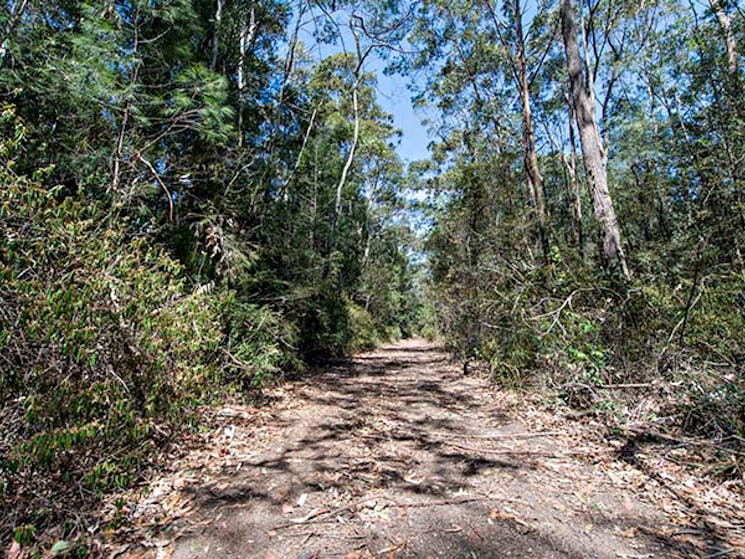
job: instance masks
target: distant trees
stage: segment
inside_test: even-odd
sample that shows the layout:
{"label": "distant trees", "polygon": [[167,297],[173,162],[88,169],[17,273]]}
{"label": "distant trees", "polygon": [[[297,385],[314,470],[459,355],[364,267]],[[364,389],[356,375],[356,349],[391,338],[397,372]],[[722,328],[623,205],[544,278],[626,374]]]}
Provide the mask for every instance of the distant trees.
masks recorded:
{"label": "distant trees", "polygon": [[[428,247],[434,287],[446,336],[464,360],[481,359],[506,381],[540,370],[594,379],[595,371],[634,376],[632,363],[654,363],[664,355],[692,350],[702,359],[714,352],[731,364],[742,352],[743,340],[733,325],[743,320],[739,309],[724,310],[727,290],[743,271],[742,175],[736,162],[743,155],[740,44],[745,24],[734,3],[719,1],[693,6],[674,0],[644,2],[562,1],[440,2],[420,2],[408,38],[416,53],[399,62],[422,71],[431,80],[419,89],[419,103],[430,111],[433,136],[433,163],[421,172],[422,185],[439,195]],[[548,248],[534,243],[541,193]],[[537,195],[519,196],[519,172]],[[701,338],[720,340],[706,349]]]}
{"label": "distant trees", "polygon": [[[397,132],[376,101],[375,80],[364,63],[376,42],[359,32],[355,53],[333,46],[320,58],[317,49],[348,39],[333,18],[349,18],[356,8],[345,4],[343,15],[321,2],[193,0],[15,1],[0,8],[0,323],[0,428],[9,435],[0,444],[0,492],[3,496],[0,538],[35,516],[37,482],[72,506],[98,491],[134,483],[164,429],[180,429],[195,408],[213,398],[249,391],[274,377],[303,370],[309,360],[369,348],[386,339],[417,332],[419,267],[412,254],[413,235],[403,211],[404,168],[396,153]],[[44,522],[59,520],[62,508],[54,508]],[[51,482],[53,472],[65,470],[65,480]],[[11,513],[5,503],[27,503]]]}

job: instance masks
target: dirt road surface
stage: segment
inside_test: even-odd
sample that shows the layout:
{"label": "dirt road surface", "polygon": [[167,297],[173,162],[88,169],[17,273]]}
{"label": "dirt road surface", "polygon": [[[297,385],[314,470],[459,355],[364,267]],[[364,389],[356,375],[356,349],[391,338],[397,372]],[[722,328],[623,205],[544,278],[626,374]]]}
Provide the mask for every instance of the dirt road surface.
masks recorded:
{"label": "dirt road surface", "polygon": [[121,556],[185,559],[208,558],[444,558],[629,559],[678,557],[681,553],[666,536],[676,521],[644,489],[645,477],[621,459],[613,447],[577,434],[546,412],[532,411],[478,376],[466,376],[439,348],[421,340],[408,340],[334,365],[279,392],[276,403],[259,414],[233,407],[219,411],[224,420],[209,447],[187,457],[154,485],[136,513],[159,528],[144,545],[122,549]]}

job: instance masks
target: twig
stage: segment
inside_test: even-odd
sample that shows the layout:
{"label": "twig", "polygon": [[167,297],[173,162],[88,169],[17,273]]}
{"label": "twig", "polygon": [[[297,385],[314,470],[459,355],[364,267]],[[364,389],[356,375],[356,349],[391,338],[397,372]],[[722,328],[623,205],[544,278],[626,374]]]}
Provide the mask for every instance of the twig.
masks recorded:
{"label": "twig", "polygon": [[[668,339],[668,344],[672,341],[678,329],[680,329],[678,342],[682,344],[685,330],[689,317],[691,311],[703,294],[703,289],[696,295],[700,273],[700,267],[702,250],[705,242],[702,238],[697,244],[694,256],[695,260],[694,275],[691,287],[682,319],[676,325],[672,331]],[[694,301],[694,294],[696,296]]]}
{"label": "twig", "polygon": [[486,449],[476,448],[450,443],[454,447],[458,449],[476,453],[505,455],[509,457],[525,456],[530,457],[557,458],[555,459],[568,458],[574,456],[588,456],[600,454],[606,454],[611,452],[611,450],[605,449],[599,449],[591,451],[570,451],[562,453],[558,453],[535,451],[517,451],[510,449]]}
{"label": "twig", "polygon": [[476,439],[481,440],[513,439],[522,439],[546,437],[560,436],[566,433],[556,431],[548,431],[544,432],[528,433],[505,434],[483,435],[465,435],[445,433],[433,433],[432,436],[439,436],[449,438]]}
{"label": "twig", "polygon": [[300,547],[304,547],[311,538],[312,537],[316,535],[315,532],[309,532],[300,544]]}
{"label": "twig", "polygon": [[174,208],[173,199],[171,193],[152,164],[140,154],[138,154],[138,158],[146,165],[157,182],[164,191],[168,200],[169,208],[169,220],[171,223],[174,219]]}
{"label": "twig", "polygon": [[418,508],[423,507],[446,506],[466,504],[466,503],[490,500],[488,497],[467,497],[469,498],[457,499],[449,499],[437,501],[433,501],[414,503],[399,503],[389,499],[396,507],[403,508]]}
{"label": "twig", "polygon": [[330,510],[321,508],[311,512],[306,516],[300,519],[296,519],[287,524],[275,527],[274,530],[284,529],[290,527],[297,526],[308,523],[320,516],[329,515],[335,515],[371,501],[373,499],[369,497],[362,500],[351,503],[339,508]]}
{"label": "twig", "polygon": [[676,437],[652,430],[643,430],[642,428],[632,426],[627,429],[628,433],[638,436],[647,437],[667,442],[670,442],[682,445],[695,446],[713,448],[739,456],[745,456],[745,453],[725,447],[711,441],[702,441],[686,438]]}
{"label": "twig", "polygon": [[393,546],[388,547],[375,552],[374,551],[375,555],[380,555],[388,553],[392,553],[406,546],[406,542],[402,542],[404,543],[399,543]]}
{"label": "twig", "polygon": [[726,555],[727,555],[736,551],[736,549],[734,548],[729,548],[718,552],[704,556],[702,559],[712,559]]}
{"label": "twig", "polygon": [[597,387],[603,389],[611,390],[616,389],[626,389],[649,388],[654,387],[659,385],[653,383],[624,383],[620,384],[608,384]]}

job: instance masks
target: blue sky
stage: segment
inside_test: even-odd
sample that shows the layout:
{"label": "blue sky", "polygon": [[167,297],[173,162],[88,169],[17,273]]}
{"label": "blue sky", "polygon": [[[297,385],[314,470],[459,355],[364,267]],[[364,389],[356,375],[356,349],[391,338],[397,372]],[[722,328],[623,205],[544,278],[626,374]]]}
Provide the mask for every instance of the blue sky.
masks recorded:
{"label": "blue sky", "polygon": [[[429,158],[427,146],[429,142],[425,126],[421,124],[424,115],[416,114],[411,101],[411,93],[406,86],[410,77],[398,75],[385,75],[386,64],[374,50],[367,59],[364,66],[365,70],[375,74],[378,82],[377,89],[378,102],[382,108],[393,116],[395,126],[403,133],[398,148],[399,155],[403,161],[408,162]],[[350,50],[354,43],[348,27],[349,13],[338,9],[333,15],[341,35],[340,40],[333,44],[315,42],[313,31],[314,27],[307,18],[304,22],[300,34],[300,39],[305,42],[308,51],[319,60],[336,52],[340,52],[345,49]],[[296,23],[292,20],[288,29]]]}
{"label": "blue sky", "polygon": [[424,115],[418,115],[411,104],[411,92],[406,88],[408,79],[398,75],[390,76],[383,73],[384,63],[378,60],[373,60],[369,65],[368,69],[376,73],[378,81],[378,102],[384,110],[392,114],[397,128],[401,130],[403,134],[398,150],[399,155],[404,161],[409,162],[428,158],[429,154],[427,147],[429,141],[425,127],[420,123]]}

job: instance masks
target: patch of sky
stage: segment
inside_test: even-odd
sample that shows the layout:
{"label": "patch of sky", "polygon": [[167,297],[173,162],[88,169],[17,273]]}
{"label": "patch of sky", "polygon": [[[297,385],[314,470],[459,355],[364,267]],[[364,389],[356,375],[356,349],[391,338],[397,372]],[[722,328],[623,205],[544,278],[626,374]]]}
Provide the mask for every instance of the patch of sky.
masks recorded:
{"label": "patch of sky", "polygon": [[[384,50],[388,47],[378,47],[365,59],[364,70],[375,75],[378,101],[383,110],[391,114],[395,127],[402,132],[396,148],[403,162],[410,162],[429,158],[429,140],[424,122],[426,116],[421,109],[416,109],[412,103],[411,78],[389,70]],[[350,23],[353,14],[347,10],[338,9],[332,12],[320,13],[314,10],[306,11],[298,29],[298,36],[305,44],[305,49],[317,62],[329,56],[343,52],[354,52],[354,43]],[[291,30],[297,25],[297,12],[287,28]],[[328,33],[332,29],[338,33],[338,39],[332,40],[333,33]]]}

